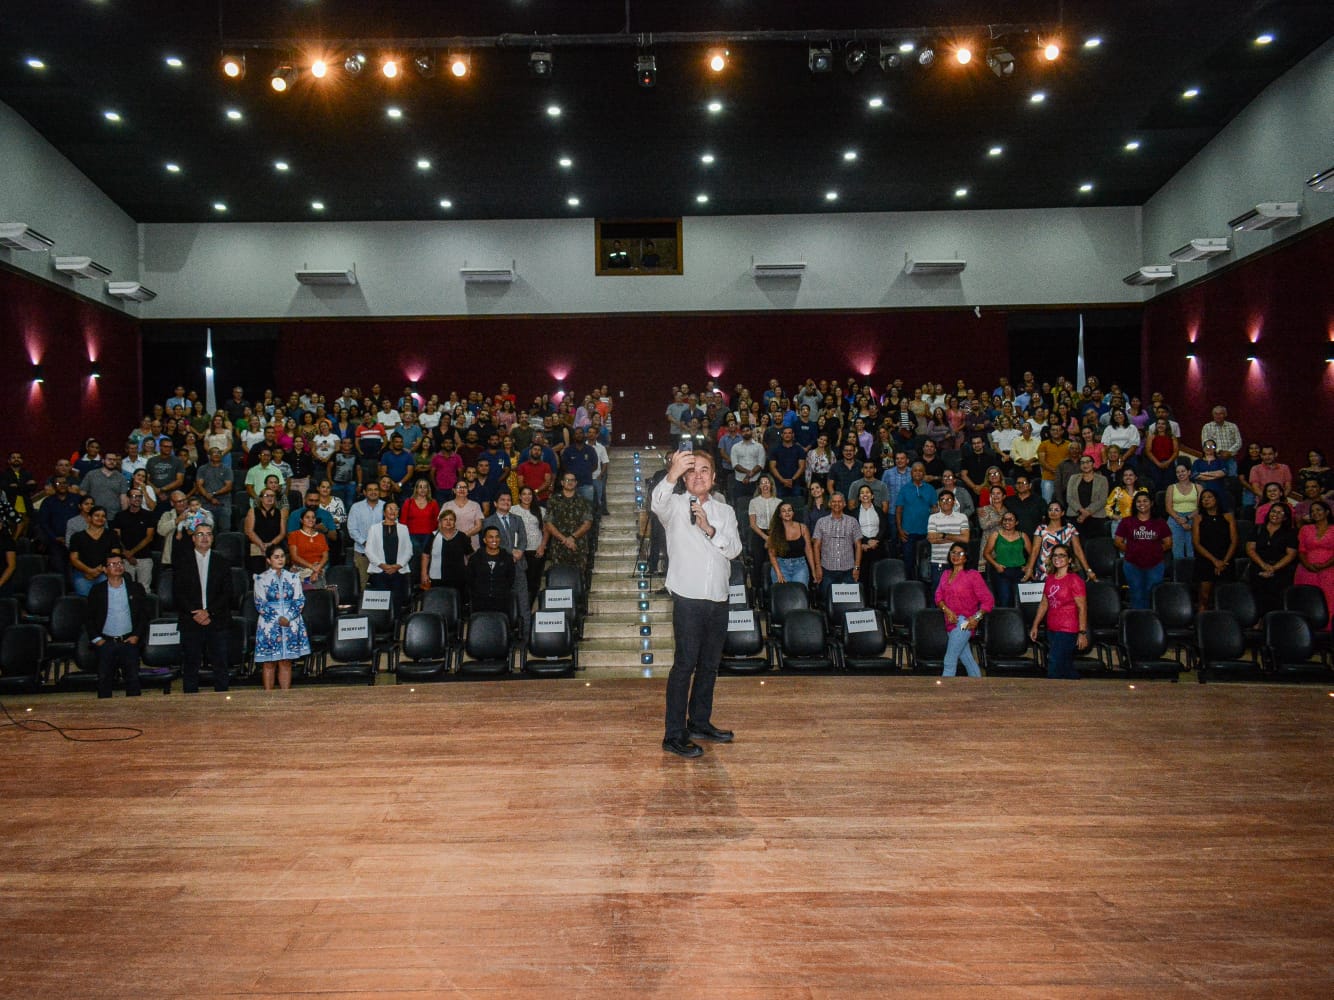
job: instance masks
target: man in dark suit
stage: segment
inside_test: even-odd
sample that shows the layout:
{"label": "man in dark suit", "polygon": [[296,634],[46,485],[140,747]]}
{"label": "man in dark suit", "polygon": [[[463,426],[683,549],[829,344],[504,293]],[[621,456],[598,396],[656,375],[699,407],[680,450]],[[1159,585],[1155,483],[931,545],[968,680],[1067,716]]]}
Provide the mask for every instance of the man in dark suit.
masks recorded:
{"label": "man in dark suit", "polygon": [[226,559],[211,551],[213,532],[210,526],[201,523],[191,536],[192,548],[190,552],[177,552],[173,560],[173,600],[178,611],[183,660],[183,690],[187,693],[198,692],[199,674],[206,653],[214,672],[216,692],[227,691],[229,682],[228,659],[228,638],[230,629],[232,594],[230,565]]}
{"label": "man in dark suit", "polygon": [[512,499],[506,487],[495,498],[495,512],[483,520],[483,531],[492,527],[500,532],[500,551],[511,555],[514,562],[514,579],[512,590],[517,602],[523,639],[526,640],[529,633],[531,614],[531,600],[528,592],[525,557],[527,542],[525,527],[519,518],[511,513]]}
{"label": "man in dark suit", "polygon": [[123,676],[127,696],[133,697],[141,695],[139,670],[140,648],[146,634],[148,618],[146,590],[136,581],[126,577],[123,554],[114,548],[105,561],[105,580],[94,585],[87,598],[85,628],[91,644],[96,651],[98,667],[98,698],[110,698],[118,669]]}

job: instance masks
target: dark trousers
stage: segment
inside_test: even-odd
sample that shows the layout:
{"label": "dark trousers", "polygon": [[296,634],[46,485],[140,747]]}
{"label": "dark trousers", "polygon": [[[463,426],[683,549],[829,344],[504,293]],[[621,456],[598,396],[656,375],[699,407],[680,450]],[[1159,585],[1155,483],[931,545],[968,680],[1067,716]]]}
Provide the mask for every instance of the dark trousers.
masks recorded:
{"label": "dark trousers", "polygon": [[217,621],[204,628],[186,626],[183,622],[180,629],[183,667],[183,692],[196,693],[199,689],[199,674],[207,656],[207,664],[214,671],[214,691],[227,692],[229,685],[228,645],[229,626]]}
{"label": "dark trousers", "polygon": [[367,589],[372,590],[386,590],[391,592],[393,605],[396,611],[402,610],[409,602],[411,598],[411,578],[408,572],[402,571],[393,574],[379,573],[369,573]]}
{"label": "dark trousers", "polygon": [[903,544],[903,561],[905,565],[905,580],[918,580],[918,568],[916,564],[917,543],[926,540],[926,535],[909,533]]}
{"label": "dark trousers", "polygon": [[1054,679],[1079,679],[1079,675],[1074,665],[1078,634],[1073,632],[1048,631],[1046,635],[1048,644],[1048,677]]}
{"label": "dark trousers", "polygon": [[718,602],[673,596],[674,661],[667,682],[665,738],[685,737],[688,722],[701,725],[710,723],[715,683],[725,641],[728,621],[728,605],[726,601]]}
{"label": "dark trousers", "polygon": [[117,672],[122,674],[127,696],[139,696],[141,692],[138,667],[140,660],[137,645],[108,639],[96,647],[98,670],[98,698],[111,698]]}

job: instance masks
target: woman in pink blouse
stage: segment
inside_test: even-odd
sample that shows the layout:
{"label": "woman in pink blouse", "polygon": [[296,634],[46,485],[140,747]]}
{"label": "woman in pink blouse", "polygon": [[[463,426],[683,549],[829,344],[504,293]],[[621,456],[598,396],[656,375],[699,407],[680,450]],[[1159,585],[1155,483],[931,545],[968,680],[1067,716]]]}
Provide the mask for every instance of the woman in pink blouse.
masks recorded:
{"label": "woman in pink blouse", "polygon": [[994,609],[994,599],[981,574],[967,567],[967,547],[960,543],[953,543],[947,554],[947,568],[942,575],[935,594],[935,603],[944,614],[949,635],[942,676],[956,677],[958,664],[961,659],[969,677],[981,677],[981,670],[968,645],[984,614]]}

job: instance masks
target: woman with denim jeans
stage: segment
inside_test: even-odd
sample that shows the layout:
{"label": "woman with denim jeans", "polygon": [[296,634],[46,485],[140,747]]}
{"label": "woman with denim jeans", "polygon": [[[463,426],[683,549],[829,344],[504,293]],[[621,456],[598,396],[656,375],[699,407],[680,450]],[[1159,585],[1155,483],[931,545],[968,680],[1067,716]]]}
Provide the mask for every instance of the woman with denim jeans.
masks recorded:
{"label": "woman with denim jeans", "polygon": [[1129,590],[1130,608],[1135,609],[1149,609],[1151,589],[1163,580],[1165,573],[1165,556],[1172,546],[1171,531],[1163,520],[1152,515],[1153,499],[1146,489],[1134,496],[1132,515],[1120,522],[1113,543],[1124,555],[1123,571]]}
{"label": "woman with denim jeans", "polygon": [[935,593],[935,604],[944,614],[948,635],[942,677],[955,677],[961,659],[969,677],[981,677],[981,670],[970,649],[970,643],[984,615],[994,609],[994,599],[980,573],[967,567],[967,546],[955,541],[948,550],[946,568],[942,574]]}
{"label": "woman with denim jeans", "polygon": [[1048,677],[1054,679],[1079,679],[1073,663],[1075,650],[1087,649],[1089,643],[1088,636],[1086,590],[1083,581],[1069,570],[1071,559],[1070,549],[1064,545],[1058,545],[1050,552],[1052,569],[1044,584],[1044,593],[1030,631],[1030,638],[1036,643],[1042,622],[1046,621],[1048,649]]}
{"label": "woman with denim jeans", "polygon": [[1175,471],[1175,482],[1165,490],[1165,506],[1173,541],[1172,550],[1174,559],[1195,558],[1192,534],[1193,525],[1198,513],[1201,487],[1190,480],[1190,471],[1184,464],[1177,464]]}
{"label": "woman with denim jeans", "polygon": [[774,583],[791,582],[809,585],[811,574],[812,547],[809,532],[805,523],[795,517],[794,507],[790,501],[783,500],[778,506],[773,516],[766,545],[771,566],[771,578]]}

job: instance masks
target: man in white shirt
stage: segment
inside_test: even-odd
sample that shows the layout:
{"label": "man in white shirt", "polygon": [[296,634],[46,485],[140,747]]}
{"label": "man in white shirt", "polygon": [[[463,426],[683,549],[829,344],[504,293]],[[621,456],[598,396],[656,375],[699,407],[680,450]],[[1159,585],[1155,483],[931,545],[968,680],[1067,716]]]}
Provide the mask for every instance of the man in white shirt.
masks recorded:
{"label": "man in white shirt", "polygon": [[766,456],[765,447],[754,439],[753,428],[748,424],[741,426],[741,441],[733,445],[730,455],[731,462],[734,470],[734,488],[732,500],[734,506],[739,510],[745,510],[754,494],[759,477],[763,470]]}
{"label": "man in white shirt", "polygon": [[[700,757],[704,751],[691,738],[730,743],[734,734],[711,725],[713,693],[727,631],[730,563],[742,551],[734,510],[712,494],[714,467],[712,457],[705,452],[674,452],[665,478],[652,490],[651,507],[665,529],[668,560],[666,587],[673,597],[674,660],[667,682],[664,750],[687,758]],[[685,493],[675,493],[676,482],[684,481]]]}
{"label": "man in white shirt", "polygon": [[384,521],[383,504],[380,503],[380,491],[377,483],[369,482],[364,487],[365,499],[354,504],[348,513],[347,525],[348,533],[354,544],[354,562],[358,571],[363,589],[368,585],[369,563],[366,553],[366,545],[370,531]]}
{"label": "man in white shirt", "polygon": [[596,453],[597,459],[593,474],[596,500],[599,514],[606,515],[610,513],[607,506],[605,489],[606,477],[609,465],[609,454],[605,446],[590,433],[586,440]]}
{"label": "man in white shirt", "polygon": [[1243,441],[1238,426],[1227,419],[1228,412],[1225,406],[1217,405],[1211,411],[1212,420],[1204,425],[1201,431],[1201,444],[1209,440],[1214,441],[1217,449],[1217,457],[1226,463],[1227,476],[1236,476],[1236,457],[1242,450]]}

